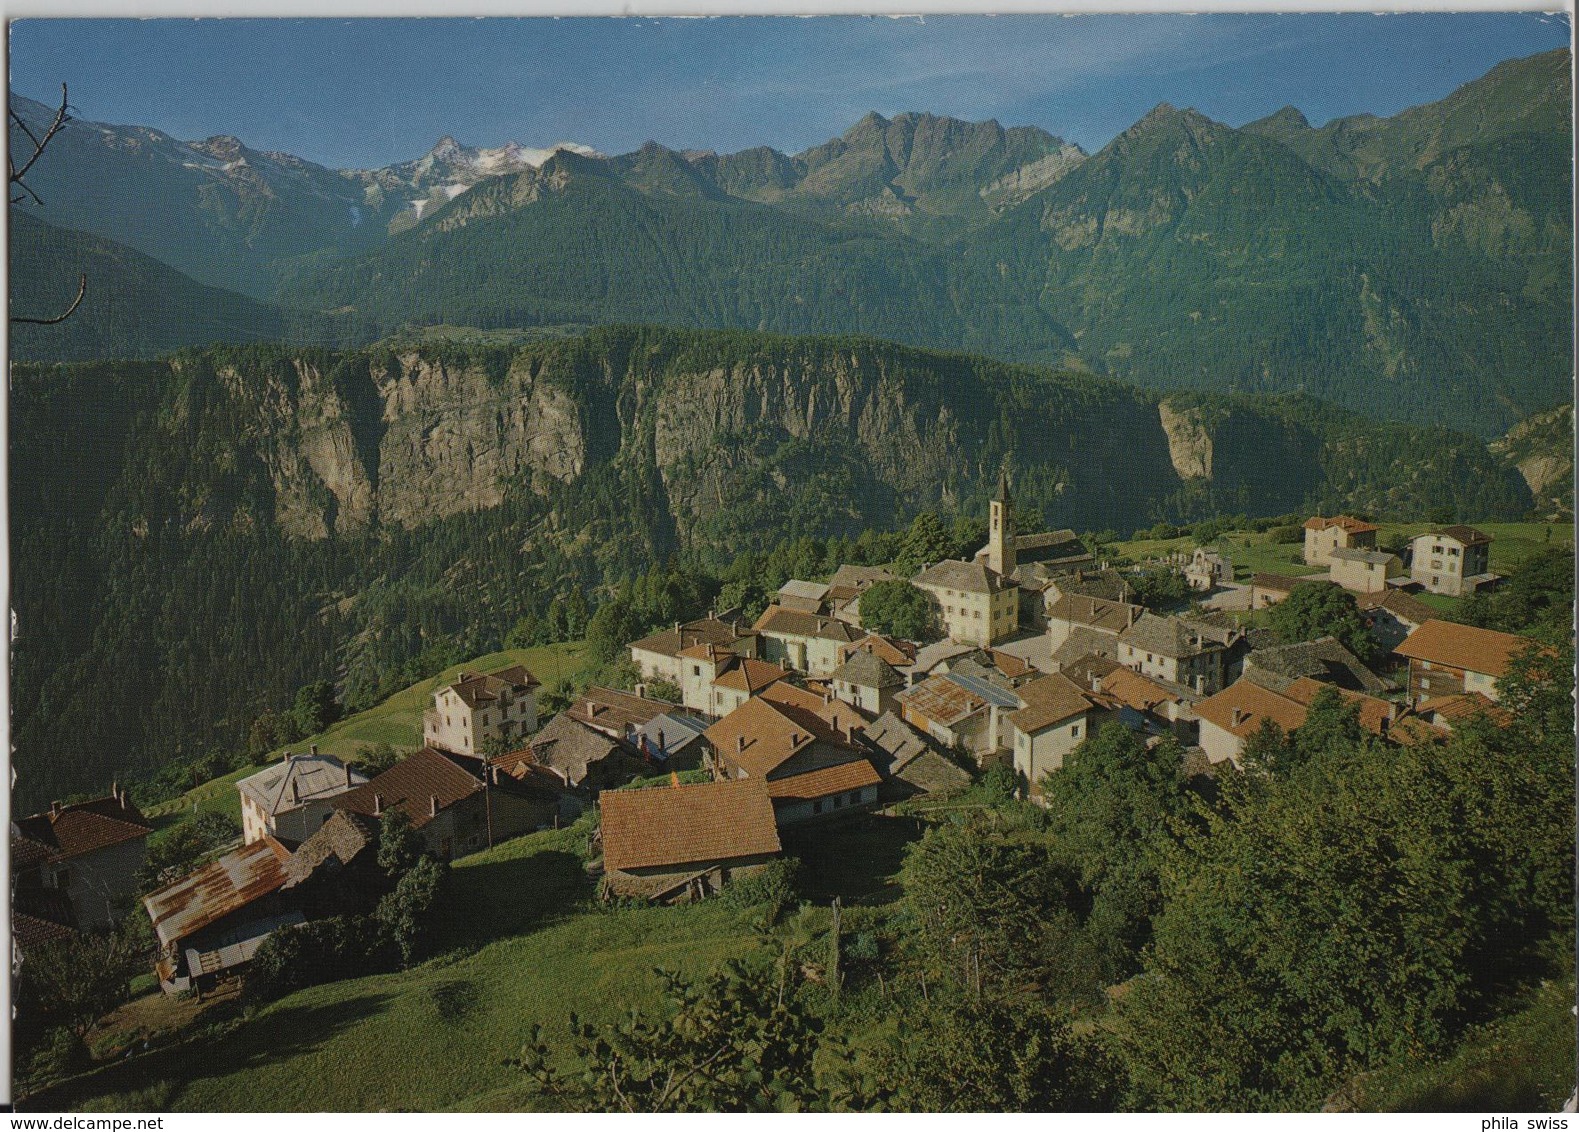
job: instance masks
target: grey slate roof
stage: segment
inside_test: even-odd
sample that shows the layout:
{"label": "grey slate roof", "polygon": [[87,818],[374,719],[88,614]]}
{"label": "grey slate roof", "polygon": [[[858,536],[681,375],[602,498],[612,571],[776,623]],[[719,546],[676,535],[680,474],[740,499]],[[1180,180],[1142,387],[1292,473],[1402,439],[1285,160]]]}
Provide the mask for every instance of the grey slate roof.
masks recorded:
{"label": "grey slate roof", "polygon": [[1122,637],[1081,626],[1071,630],[1068,636],[1052,654],[1052,661],[1059,666],[1060,672],[1067,665],[1093,655],[1117,661],[1117,643]]}
{"label": "grey slate roof", "polygon": [[290,888],[304,881],[321,865],[332,857],[342,866],[348,865],[362,853],[370,848],[376,853],[380,835],[379,821],[363,814],[337,809],[321,828],[309,837],[291,856],[284,866],[286,877],[285,888]]}
{"label": "grey slate roof", "polygon": [[1144,651],[1176,659],[1192,657],[1226,645],[1234,635],[1234,631],[1197,621],[1148,613],[1144,614],[1118,636],[1119,642]]}
{"label": "grey slate roof", "polygon": [[906,681],[891,665],[867,651],[861,650],[855,652],[830,674],[830,679],[877,689],[905,687]]}
{"label": "grey slate roof", "polygon": [[1365,550],[1356,548],[1337,547],[1328,553],[1331,558],[1347,561],[1362,562],[1375,565],[1384,565],[1397,557],[1389,552]]}
{"label": "grey slate roof", "polygon": [[[662,748],[670,757],[684,749],[701,736],[709,725],[708,721],[688,712],[676,711],[655,718],[637,730],[631,737],[632,743],[639,748],[644,736],[654,752]],[[662,744],[658,738],[662,732]]]}
{"label": "grey slate roof", "polygon": [[934,749],[923,737],[891,711],[886,712],[866,728],[860,739],[874,765],[885,780],[879,797],[892,798],[959,788],[969,785],[971,778],[968,772]]}
{"label": "grey slate roof", "polygon": [[339,760],[327,754],[293,755],[237,782],[237,788],[242,794],[251,797],[264,813],[272,815],[287,812],[311,801],[331,798],[367,782],[367,777],[354,769],[349,769]]}
{"label": "grey slate roof", "polygon": [[1365,667],[1355,655],[1331,636],[1314,640],[1253,651],[1246,661],[1245,676],[1275,691],[1281,691],[1296,679],[1306,677],[1352,691],[1380,697],[1393,686]]}
{"label": "grey slate roof", "polygon": [[822,601],[828,594],[830,588],[829,584],[792,579],[779,588],[779,594],[791,597],[814,601]]}
{"label": "grey slate roof", "polygon": [[1013,580],[991,569],[981,562],[966,562],[958,560],[945,560],[929,567],[913,579],[914,584],[936,586],[971,593],[997,593],[1015,587]]}

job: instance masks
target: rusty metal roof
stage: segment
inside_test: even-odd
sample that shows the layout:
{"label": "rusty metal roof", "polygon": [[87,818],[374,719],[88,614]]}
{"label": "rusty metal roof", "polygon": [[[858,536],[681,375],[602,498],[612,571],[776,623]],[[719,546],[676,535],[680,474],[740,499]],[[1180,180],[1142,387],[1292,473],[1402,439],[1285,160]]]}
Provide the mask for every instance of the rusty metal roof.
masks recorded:
{"label": "rusty metal roof", "polygon": [[145,897],[143,901],[161,943],[166,946],[187,938],[227,915],[273,893],[283,886],[287,878],[285,866],[291,854],[272,838],[266,837],[239,850],[221,857],[184,878]]}

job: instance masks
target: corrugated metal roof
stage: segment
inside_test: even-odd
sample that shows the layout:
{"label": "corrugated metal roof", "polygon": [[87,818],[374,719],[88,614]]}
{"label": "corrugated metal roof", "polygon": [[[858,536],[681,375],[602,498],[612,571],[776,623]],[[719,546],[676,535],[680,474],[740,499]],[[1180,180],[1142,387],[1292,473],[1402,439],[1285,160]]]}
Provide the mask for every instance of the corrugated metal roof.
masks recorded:
{"label": "corrugated metal roof", "polygon": [[143,901],[161,943],[167,946],[190,936],[227,915],[278,890],[286,881],[285,865],[290,854],[271,838],[266,837],[235,852],[226,855],[180,880],[145,897]]}
{"label": "corrugated metal roof", "polygon": [[952,671],[943,678],[956,684],[989,703],[999,707],[1014,710],[1020,707],[1019,701],[1013,692],[999,687],[985,680],[956,671]]}

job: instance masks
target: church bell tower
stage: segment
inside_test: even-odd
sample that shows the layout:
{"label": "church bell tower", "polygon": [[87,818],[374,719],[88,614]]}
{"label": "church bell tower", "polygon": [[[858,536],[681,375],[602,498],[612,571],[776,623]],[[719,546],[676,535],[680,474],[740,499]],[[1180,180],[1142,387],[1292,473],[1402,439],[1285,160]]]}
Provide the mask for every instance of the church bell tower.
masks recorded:
{"label": "church bell tower", "polygon": [[990,516],[987,567],[1001,574],[1012,575],[1017,567],[1015,540],[1006,472],[1001,472],[996,498],[990,502]]}

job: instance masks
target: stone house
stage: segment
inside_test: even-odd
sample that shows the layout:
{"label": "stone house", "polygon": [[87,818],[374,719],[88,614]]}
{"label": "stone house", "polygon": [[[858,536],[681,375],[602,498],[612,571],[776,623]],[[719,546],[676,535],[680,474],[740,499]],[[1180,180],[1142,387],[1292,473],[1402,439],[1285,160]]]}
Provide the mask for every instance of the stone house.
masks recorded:
{"label": "stone house", "polygon": [[1457,597],[1467,595],[1498,580],[1489,571],[1489,548],[1493,539],[1474,528],[1458,525],[1433,530],[1415,537],[1411,543],[1410,578],[1429,592]]}
{"label": "stone house", "polygon": [[1395,555],[1382,551],[1340,547],[1329,551],[1329,577],[1331,582],[1355,593],[1367,594],[1386,590],[1389,579],[1400,577],[1404,574],[1402,561]]}
{"label": "stone house", "polygon": [[865,728],[858,737],[882,780],[879,790],[879,800],[886,802],[898,801],[924,794],[946,792],[965,788],[973,781],[968,771],[933,747],[921,734],[891,711],[885,713]]}
{"label": "stone house", "polygon": [[1186,687],[1205,695],[1212,694],[1226,685],[1242,634],[1238,630],[1193,619],[1157,615],[1146,612],[1118,636],[1119,663],[1146,676]]}
{"label": "stone house", "polygon": [[404,811],[413,829],[420,832],[429,850],[441,859],[451,860],[552,823],[558,811],[558,796],[538,782],[519,780],[499,772],[496,765],[428,747],[420,750],[369,781],[332,799],[333,808],[377,820],[390,810]]}
{"label": "stone house", "polygon": [[605,892],[609,895],[667,903],[690,902],[721,890],[729,881],[758,872],[781,852],[774,807],[763,779],[749,777],[680,786],[604,792],[599,796]]}
{"label": "stone house", "polygon": [[829,676],[835,696],[873,717],[892,711],[897,694],[906,687],[906,680],[890,665],[871,651],[856,650]]}
{"label": "stone house", "polygon": [[[697,645],[684,650],[680,656],[683,666],[681,684],[683,706],[716,717],[726,715],[774,683],[789,678],[790,671],[777,663],[740,655],[716,645]],[[767,645],[768,638],[757,638]]]}
{"label": "stone house", "polygon": [[911,583],[929,593],[936,601],[945,634],[953,642],[987,647],[1014,635],[1018,629],[1019,602],[1018,587],[1011,578],[978,561],[945,560],[921,571]]}
{"label": "stone house", "polygon": [[1415,598],[1396,589],[1390,588],[1380,592],[1357,595],[1356,603],[1367,623],[1373,636],[1383,648],[1391,650],[1401,643],[1409,634],[1429,620],[1437,619],[1437,611]]}
{"label": "stone house", "polygon": [[779,826],[856,811],[875,805],[880,778],[856,740],[853,728],[843,732],[813,711],[756,697],[709,728],[705,735],[714,776],[721,779],[757,778],[765,781]]}
{"label": "stone house", "polygon": [[[1200,746],[1213,764],[1229,760],[1238,765],[1244,744],[1268,719],[1287,733],[1301,726],[1315,697],[1330,686],[1308,678],[1296,679],[1277,691],[1251,678],[1242,678],[1226,689],[1194,705],[1200,721]],[[1359,705],[1359,723],[1365,730],[1396,743],[1409,744],[1432,739],[1437,733],[1414,717],[1404,720],[1398,706],[1371,696],[1341,690],[1337,693],[1348,703]]]}
{"label": "stone house", "polygon": [[1377,550],[1376,538],[1379,528],[1373,524],[1347,516],[1324,517],[1316,516],[1304,522],[1304,560],[1307,567],[1329,566],[1331,552],[1338,548]]}
{"label": "stone house", "polygon": [[1380,697],[1395,689],[1393,685],[1373,672],[1335,638],[1327,636],[1311,641],[1253,649],[1244,660],[1243,675],[1276,690],[1299,678],[1307,678],[1347,690]]}
{"label": "stone house", "polygon": [[761,640],[760,654],[763,659],[807,675],[826,676],[840,665],[842,648],[865,636],[858,628],[836,618],[771,605],[752,627]]}
{"label": "stone house", "polygon": [[682,652],[700,645],[709,645],[747,657],[759,656],[755,634],[744,628],[738,622],[709,617],[685,623],[640,639],[629,645],[631,658],[645,681],[663,680],[679,687],[683,686],[684,662],[681,657]]}
{"label": "stone house", "polygon": [[454,683],[440,688],[434,694],[434,706],[423,714],[424,745],[474,757],[481,756],[490,740],[510,745],[535,731],[538,724],[536,692],[540,682],[524,667],[517,665],[489,674],[462,672]]}
{"label": "stone house", "polygon": [[1493,701],[1500,699],[1497,681],[1509,671],[1513,659],[1527,648],[1536,647],[1529,638],[1433,619],[1424,623],[1394,649],[1395,654],[1409,661],[1408,695],[1413,702],[1466,693],[1478,693]]}
{"label": "stone house", "polygon": [[1032,798],[1040,798],[1042,777],[1063,767],[1065,758],[1091,734],[1099,719],[1109,712],[1065,675],[1051,673],[1015,689],[1020,707],[1006,715],[1012,729],[1013,765],[1022,786]]}
{"label": "stone house", "polygon": [[1251,584],[1250,609],[1255,610],[1267,608],[1286,599],[1297,585],[1308,582],[1325,580],[1317,576],[1297,577],[1261,572],[1252,574]]}
{"label": "stone house", "polygon": [[48,811],[15,820],[12,827],[14,886],[19,906],[35,900],[39,908],[53,910],[45,917],[81,931],[114,926],[135,902],[137,874],[146,860],[146,840],[153,828],[118,785],[107,797],[66,805],[53,803]]}
{"label": "stone house", "polygon": [[327,754],[319,754],[315,745],[308,754],[287,754],[284,760],[236,783],[240,798],[244,844],[250,844],[266,836],[272,836],[290,848],[302,844],[325,823],[334,811],[331,799],[368,781],[366,776]]}

